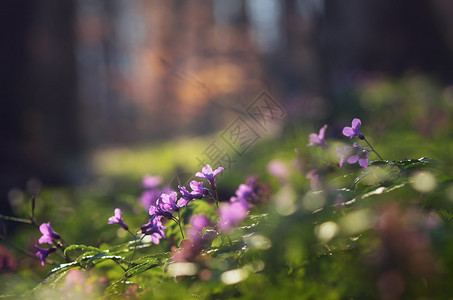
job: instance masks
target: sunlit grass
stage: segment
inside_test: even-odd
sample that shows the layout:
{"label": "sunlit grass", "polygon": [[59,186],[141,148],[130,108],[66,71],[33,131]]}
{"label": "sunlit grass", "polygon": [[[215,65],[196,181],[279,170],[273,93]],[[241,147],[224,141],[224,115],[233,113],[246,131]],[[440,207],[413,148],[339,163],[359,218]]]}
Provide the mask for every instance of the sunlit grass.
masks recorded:
{"label": "sunlit grass", "polygon": [[153,144],[149,144],[129,147],[112,147],[100,149],[95,152],[92,158],[92,162],[94,170],[99,176],[114,177],[128,177],[132,179],[140,179],[146,174],[157,174],[165,177],[172,176],[176,169],[179,168],[189,172],[199,169],[199,163],[197,159],[208,145],[210,141],[209,136],[204,138],[180,139]]}

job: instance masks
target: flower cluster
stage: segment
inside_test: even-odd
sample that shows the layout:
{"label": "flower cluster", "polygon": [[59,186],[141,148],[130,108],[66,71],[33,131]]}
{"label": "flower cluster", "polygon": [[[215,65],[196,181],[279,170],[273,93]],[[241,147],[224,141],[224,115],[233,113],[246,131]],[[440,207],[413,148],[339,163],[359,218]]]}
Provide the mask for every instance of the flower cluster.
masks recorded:
{"label": "flower cluster", "polygon": [[184,186],[178,186],[179,189],[182,196],[182,199],[185,201],[184,206],[186,206],[189,201],[196,199],[201,199],[209,194],[209,189],[204,188],[203,186],[203,182],[198,182],[194,180],[190,181],[190,186],[193,192],[189,192]]}
{"label": "flower cluster", "polygon": [[[218,225],[221,230],[225,232],[229,232],[235,228],[245,219],[248,214],[249,209],[257,204],[259,198],[263,198],[263,188],[257,181],[255,177],[252,177],[247,180],[246,184],[240,184],[238,188],[235,193],[235,196],[231,197],[229,203],[222,203],[219,209],[219,218],[220,220]],[[259,197],[258,194],[262,194]]]}
{"label": "flower cluster", "polygon": [[349,164],[353,164],[359,161],[359,165],[365,169],[368,165],[368,157],[370,154],[370,152],[368,148],[362,148],[358,143],[354,143],[353,146],[354,147],[344,146],[342,150],[341,148],[337,146],[336,151],[337,149],[337,155],[340,159],[340,169],[344,164],[346,160]]}
{"label": "flower cluster", "polygon": [[247,208],[253,207],[257,204],[259,200],[263,201],[265,197],[264,198],[265,189],[262,185],[258,183],[256,177],[251,177],[247,179],[246,184],[240,184],[238,188],[235,193],[236,194],[229,199],[231,203],[235,202],[239,202],[243,204]]}
{"label": "flower cluster", "polygon": [[206,230],[204,233],[204,229],[211,226],[211,221],[205,216],[200,215],[192,216],[190,222],[191,226],[188,232],[188,239],[183,241],[181,245],[181,249],[174,252],[173,261],[178,262],[187,262],[194,261],[199,255],[202,251],[205,245],[209,243],[216,237],[217,233],[212,230]]}
{"label": "flower cluster", "polygon": [[[214,197],[210,190],[204,187],[202,182],[192,180],[190,183],[191,192],[185,186],[178,186],[181,197],[176,192],[169,189],[160,190],[158,187],[162,181],[160,177],[155,177],[147,175],[143,180],[143,184],[145,191],[142,195],[140,201],[142,205],[147,205],[148,212],[151,217],[148,223],[141,226],[141,233],[145,235],[149,235],[154,244],[159,244],[160,239],[165,239],[164,229],[168,229],[162,224],[162,218],[175,221],[180,226],[182,236],[184,237],[181,226],[181,222],[179,214],[180,209],[186,207],[190,201],[197,199],[201,199],[208,196]],[[201,172],[197,172],[195,176],[207,180],[214,192],[216,189],[215,177],[224,169],[221,167],[213,171],[210,165],[206,165]],[[109,218],[109,224],[119,224],[124,230],[129,231],[128,225],[123,221],[121,209],[117,208],[114,216]],[[156,193],[161,192],[158,197]],[[215,199],[217,204],[218,199]]]}
{"label": "flower cluster", "polygon": [[[182,241],[182,250],[178,251],[174,257],[175,261],[190,261],[199,255],[207,243],[213,240],[217,234],[216,229],[225,232],[230,232],[240,224],[248,214],[248,210],[258,202],[260,186],[254,177],[248,179],[245,184],[240,184],[233,197],[227,202],[219,204],[216,181],[216,176],[224,170],[221,166],[214,171],[210,165],[206,165],[201,172],[197,172],[194,176],[207,180],[210,188],[204,187],[204,183],[194,180],[190,182],[190,192],[185,186],[178,186],[180,195],[175,191],[163,191],[155,200],[151,194],[156,192],[161,182],[160,177],[145,176],[142,183],[146,190],[141,199],[142,204],[149,203],[148,210],[150,217],[148,222],[140,227],[141,235],[150,236],[152,243],[159,244],[161,239],[166,239],[165,231],[167,227],[162,223],[168,220],[176,221],[181,231]],[[218,223],[212,223],[206,216],[196,215],[191,218],[187,240],[184,236],[180,214],[180,210],[188,206],[191,201],[204,198],[214,201],[218,207],[219,219]],[[47,243],[54,246],[46,249],[34,245],[37,250],[36,255],[44,266],[47,257],[61,247],[61,243],[54,242],[62,238],[56,233],[49,222],[41,224],[40,229],[42,235],[38,243]],[[123,211],[119,208],[114,208],[114,215],[108,219],[108,224],[118,224],[123,230],[128,231],[137,242],[137,233],[133,233],[123,219]],[[204,230],[209,227],[213,229]]]}
{"label": "flower cluster", "polygon": [[159,197],[163,193],[168,193],[172,190],[168,187],[161,187],[162,182],[162,178],[159,176],[155,176],[145,175],[142,181],[142,185],[144,190],[140,198],[140,203],[147,211],[151,205],[155,205],[155,203]]}
{"label": "flower cluster", "polygon": [[[382,160],[381,156],[376,152],[364,136],[360,131],[362,123],[360,119],[354,118],[352,121],[351,127],[347,126],[343,128],[342,133],[345,136],[351,138],[356,137],[366,142],[371,149],[363,147],[356,142],[352,146],[348,146],[336,147],[336,152],[337,156],[340,160],[339,165],[341,169],[346,162],[350,164],[358,163],[362,168],[367,168],[369,163],[368,159],[371,152],[373,152]],[[312,132],[309,136],[309,142],[307,146],[319,146],[323,148],[329,147],[325,139],[325,133],[328,125],[325,125],[320,129],[318,134]],[[313,169],[306,173],[306,178],[310,180],[310,185],[312,190],[317,190],[321,188],[321,174],[318,169]]]}
{"label": "flower cluster", "polygon": [[149,214],[152,216],[160,216],[170,220],[173,218],[174,213],[179,212],[179,209],[187,205],[187,201],[182,197],[178,199],[177,193],[173,191],[168,194],[164,193],[158,198],[155,205],[151,205],[149,209]]}
{"label": "flower cluster", "polygon": [[47,243],[53,245],[55,244],[57,246],[53,246],[48,249],[45,249],[35,245],[35,247],[38,251],[37,250],[36,255],[41,261],[41,265],[44,266],[46,260],[49,255],[57,250],[57,248],[61,246],[60,243],[54,243],[54,240],[58,240],[61,239],[61,236],[53,230],[53,229],[50,222],[47,223],[45,223],[41,224],[39,228],[42,234],[42,235],[38,241],[40,245],[41,244]]}
{"label": "flower cluster", "polygon": [[366,168],[368,167],[368,158],[370,154],[370,150],[374,152],[382,159],[379,155],[371,146],[366,139],[364,135],[360,132],[361,124],[361,120],[357,118],[354,118],[351,127],[344,127],[342,132],[345,136],[350,138],[357,137],[362,140],[365,140],[372,149],[364,148],[357,143],[353,143],[353,147],[345,146],[343,148],[337,147],[337,155],[340,159],[340,169],[344,164],[346,160],[350,164],[355,164],[357,161],[361,167]]}
{"label": "flower cluster", "polygon": [[162,225],[161,218],[163,217],[159,216],[152,216],[148,223],[140,227],[141,231],[144,235],[148,235],[152,238],[151,239],[154,244],[159,244],[160,240],[161,239],[165,239],[165,234],[163,230],[167,229],[166,227]]}
{"label": "flower cluster", "polygon": [[230,232],[236,227],[244,220],[248,213],[246,205],[243,202],[238,201],[234,202],[228,203],[223,203],[219,208],[219,216],[220,220],[219,223],[219,227],[222,231],[226,232]]}

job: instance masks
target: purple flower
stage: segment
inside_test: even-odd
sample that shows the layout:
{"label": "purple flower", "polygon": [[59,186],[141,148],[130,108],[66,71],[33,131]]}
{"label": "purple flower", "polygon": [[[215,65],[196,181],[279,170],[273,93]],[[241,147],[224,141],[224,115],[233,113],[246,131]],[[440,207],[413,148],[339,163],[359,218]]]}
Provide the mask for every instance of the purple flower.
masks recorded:
{"label": "purple flower", "polygon": [[152,216],[149,222],[141,227],[142,233],[146,235],[150,235],[153,243],[155,244],[159,244],[161,238],[165,239],[165,233],[162,231],[168,228],[162,225],[161,218],[161,216],[154,216],[156,215]]}
{"label": "purple flower", "polygon": [[277,159],[273,159],[275,160],[270,161],[267,166],[267,171],[272,175],[276,177],[281,180],[285,180],[289,177],[290,173],[290,172],[287,166],[281,161]]}
{"label": "purple flower", "polygon": [[336,147],[336,151],[337,157],[341,158],[340,159],[340,163],[339,164],[340,168],[342,168],[344,164],[344,163],[347,159],[347,158],[351,156],[353,152],[353,147],[348,146],[344,146],[342,150],[339,146]]}
{"label": "purple flower", "polygon": [[232,231],[236,227],[244,220],[248,213],[247,208],[244,204],[239,201],[231,203],[222,203],[219,209],[219,227],[222,231],[227,232]]}
{"label": "purple flower", "polygon": [[352,156],[349,157],[347,161],[348,163],[353,164],[357,162],[358,161],[360,166],[364,168],[366,168],[368,165],[368,157],[370,154],[370,152],[368,148],[362,148],[359,144],[355,143],[354,144],[354,148],[357,148],[356,153]]}
{"label": "purple flower", "polygon": [[122,218],[122,213],[121,209],[117,208],[114,211],[114,216],[110,217],[109,220],[108,224],[119,224],[123,229],[127,231],[129,229],[128,225],[125,224]]}
{"label": "purple flower", "polygon": [[178,201],[176,192],[173,191],[167,194],[163,192],[157,200],[155,206],[150,206],[149,213],[152,217],[154,215],[158,216],[162,216],[168,219],[172,219],[174,213],[179,211],[180,208],[187,205],[188,201],[186,199],[180,198]]}
{"label": "purple flower", "polygon": [[36,252],[36,256],[41,259],[41,265],[44,266],[46,258],[52,253],[56,251],[57,249],[56,247],[52,246],[52,247],[48,249],[45,249],[38,247],[36,244],[35,247],[38,251]]}
{"label": "purple flower", "polygon": [[250,185],[244,184],[240,184],[238,188],[235,193],[237,195],[230,198],[230,202],[233,203],[238,202],[242,203],[243,206],[248,209],[249,207],[249,202],[252,203],[256,201],[257,196],[254,191],[252,186]]}
{"label": "purple flower", "polygon": [[233,197],[230,198],[230,203],[237,202],[241,203],[248,209],[257,205],[261,202],[266,201],[266,197],[268,189],[267,187],[262,185],[258,182],[257,178],[252,176],[247,179],[245,184],[240,184]]}
{"label": "purple flower", "polygon": [[217,168],[214,172],[209,164],[206,165],[206,166],[202,168],[202,172],[197,172],[195,176],[197,177],[206,179],[210,184],[213,190],[216,190],[216,187],[215,178],[218,174],[224,170],[224,168],[222,167]]}
{"label": "purple flower", "polygon": [[353,137],[357,137],[363,140],[365,138],[363,134],[359,131],[361,127],[361,120],[357,118],[354,118],[352,122],[352,127],[344,127],[342,133],[346,136],[351,138],[352,139]]}
{"label": "purple flower", "polygon": [[236,192],[237,197],[246,200],[255,198],[256,196],[251,186],[244,184],[240,184]]}
{"label": "purple flower", "polygon": [[182,196],[183,201],[185,202],[185,205],[187,205],[187,203],[195,198],[195,196],[190,192],[186,189],[186,187],[178,185],[178,187]]}
{"label": "purple flower", "polygon": [[162,178],[159,176],[154,176],[146,175],[143,177],[142,184],[145,189],[154,189],[162,183]]}
{"label": "purple flower", "polygon": [[340,169],[343,165],[346,160],[349,164],[353,164],[358,161],[360,166],[364,168],[368,167],[368,157],[370,154],[370,152],[368,148],[362,148],[359,144],[355,143],[354,142],[353,147],[345,146],[344,145],[344,149],[342,149],[337,146],[336,151],[337,149],[337,155],[340,159]]}
{"label": "purple flower", "polygon": [[41,224],[39,228],[41,232],[44,235],[39,239],[39,243],[42,244],[44,243],[53,244],[53,239],[59,239],[61,238],[59,234],[55,232],[54,231],[51,226],[51,223],[49,222],[47,223],[45,223]]}
{"label": "purple flower", "polygon": [[202,238],[203,229],[211,225],[210,219],[205,216],[197,215],[193,216],[192,216],[190,221],[191,227],[188,233],[188,236],[193,240],[197,240]]}
{"label": "purple flower", "polygon": [[210,221],[206,216],[197,215],[192,217],[190,221],[191,225],[188,234],[189,238],[182,241],[178,250],[172,252],[175,254],[172,257],[173,261],[178,262],[186,262],[195,261],[198,256],[202,253],[204,247],[208,244],[217,236],[217,232],[214,230],[207,230],[203,234],[203,229],[211,225]]}
{"label": "purple flower", "polygon": [[208,189],[203,187],[203,182],[199,182],[195,180],[193,180],[190,182],[190,186],[192,190],[191,194],[197,199],[200,199],[207,195],[209,192],[209,190]]}
{"label": "purple flower", "polygon": [[309,136],[309,144],[306,146],[318,146],[323,147],[327,146],[327,144],[325,140],[325,132],[328,126],[326,125],[325,125],[320,129],[319,134],[313,133],[312,132]]}
{"label": "purple flower", "polygon": [[162,182],[162,178],[158,176],[154,176],[146,175],[143,177],[142,184],[144,189],[145,189],[140,198],[140,202],[145,209],[149,209],[150,206],[155,204],[156,201],[163,192],[166,192],[166,189],[162,190],[159,186]]}
{"label": "purple flower", "polygon": [[209,193],[209,189],[203,188],[203,182],[198,182],[194,180],[193,179],[190,183],[190,184],[192,191],[193,192],[189,192],[184,186],[179,186],[178,184],[178,187],[182,196],[181,204],[183,204],[183,206],[186,206],[188,202],[194,199],[200,199],[202,198]]}
{"label": "purple flower", "polygon": [[162,192],[163,191],[161,191],[157,189],[151,189],[143,192],[140,198],[140,202],[145,209],[149,209],[150,206],[155,206],[157,200]]}

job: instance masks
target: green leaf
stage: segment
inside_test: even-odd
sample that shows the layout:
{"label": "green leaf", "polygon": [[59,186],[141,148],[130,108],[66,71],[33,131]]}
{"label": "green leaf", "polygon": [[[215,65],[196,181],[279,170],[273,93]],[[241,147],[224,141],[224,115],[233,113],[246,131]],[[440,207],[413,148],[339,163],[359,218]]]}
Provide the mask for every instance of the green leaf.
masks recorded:
{"label": "green leaf", "polygon": [[129,281],[125,280],[125,278],[124,277],[110,285],[110,286],[106,288],[104,295],[106,296],[115,295],[121,295],[126,291],[132,286],[136,285],[136,283]]}
{"label": "green leaf", "polygon": [[50,275],[48,276],[33,289],[30,293],[32,294],[40,289],[45,286],[51,287],[55,285],[61,278],[65,276],[68,271],[81,265],[77,262],[72,262],[70,263],[62,264],[59,266],[53,269],[49,272]]}
{"label": "green leaf", "polygon": [[395,165],[396,163],[397,165],[405,170],[409,170],[420,169],[430,167],[434,167],[439,166],[439,162],[430,158],[423,157],[419,159],[413,159],[401,161],[395,161]]}
{"label": "green leaf", "polygon": [[390,192],[403,187],[407,184],[405,183],[401,183],[403,184],[396,185],[389,187],[382,187],[382,186],[377,188],[372,191],[366,193],[361,196],[362,199],[364,199],[374,195],[378,195]]}
{"label": "green leaf", "polygon": [[135,266],[131,268],[126,272],[125,276],[128,277],[132,277],[142,273],[150,269],[163,265],[161,260],[156,259],[152,260],[146,261]]}
{"label": "green leaf", "polygon": [[54,268],[48,273],[52,274],[53,273],[60,272],[60,271],[68,269],[68,270],[77,266],[80,266],[78,262],[69,262],[71,263],[61,264],[57,267]]}
{"label": "green leaf", "polygon": [[[135,241],[129,241],[129,242],[114,246],[112,248],[105,250],[104,249],[104,253],[113,254],[111,255],[116,254],[125,253],[133,250],[135,246]],[[140,244],[140,248],[145,247],[146,244]]]}
{"label": "green leaf", "polygon": [[112,260],[118,262],[118,261],[122,261],[124,258],[121,256],[112,255],[108,255],[104,253],[99,253],[97,254],[84,256],[80,258],[79,259],[80,262],[84,262],[87,261],[85,265],[86,266],[94,265],[103,261],[108,260]]}
{"label": "green leaf", "polygon": [[[92,246],[82,245],[69,245],[64,251],[64,255],[67,256],[79,256],[84,253],[89,252],[98,253],[102,253],[103,251],[98,248]],[[76,253],[79,252],[81,253]]]}

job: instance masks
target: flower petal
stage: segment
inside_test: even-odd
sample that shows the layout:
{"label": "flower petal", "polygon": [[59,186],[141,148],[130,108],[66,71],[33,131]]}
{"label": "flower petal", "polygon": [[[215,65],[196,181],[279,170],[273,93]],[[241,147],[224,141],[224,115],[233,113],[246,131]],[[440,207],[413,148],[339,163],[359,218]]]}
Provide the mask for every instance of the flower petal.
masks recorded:
{"label": "flower petal", "polygon": [[195,175],[195,177],[202,178],[206,178],[206,176],[201,172],[197,172]]}
{"label": "flower petal", "polygon": [[364,168],[367,168],[368,166],[368,159],[366,158],[363,158],[359,159],[359,165]]}
{"label": "flower petal", "polygon": [[193,180],[190,182],[190,186],[192,190],[198,190],[200,186],[200,182],[196,181],[197,180]]}
{"label": "flower petal", "polygon": [[353,129],[354,128],[348,127],[344,127],[342,132],[343,134],[344,135],[351,138],[354,137],[355,133]]}
{"label": "flower petal", "polygon": [[312,146],[321,144],[320,143],[320,140],[317,134],[313,133],[312,132],[309,136],[309,142],[308,146]]}
{"label": "flower petal", "polygon": [[325,133],[328,126],[326,123],[321,129],[320,128],[319,134],[318,136],[319,140],[324,140],[325,136]]}
{"label": "flower petal", "polygon": [[218,167],[213,173],[214,176],[216,176],[225,169],[222,167]]}
{"label": "flower petal", "polygon": [[212,174],[213,172],[213,171],[210,165],[208,163],[206,166],[202,168],[202,172],[206,175],[208,174]]}
{"label": "flower petal", "polygon": [[50,229],[48,228],[51,228],[50,222],[46,223],[41,224],[39,228],[42,234],[45,235],[51,235]]}
{"label": "flower petal", "polygon": [[352,127],[354,130],[359,131],[361,127],[361,120],[357,118],[354,118],[352,122]]}
{"label": "flower petal", "polygon": [[354,155],[350,157],[347,159],[348,164],[349,163],[352,164],[356,163],[359,159],[359,156],[358,155]]}

